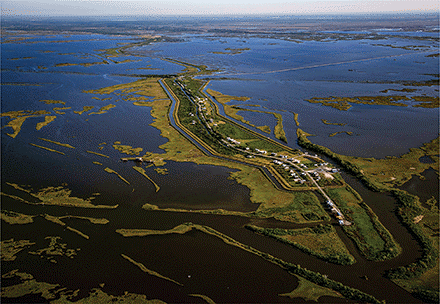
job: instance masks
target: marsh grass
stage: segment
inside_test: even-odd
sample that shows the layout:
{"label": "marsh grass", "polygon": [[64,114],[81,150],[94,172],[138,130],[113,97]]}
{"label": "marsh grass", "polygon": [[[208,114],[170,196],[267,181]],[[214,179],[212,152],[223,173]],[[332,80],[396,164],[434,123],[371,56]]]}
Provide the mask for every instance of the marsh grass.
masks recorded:
{"label": "marsh grass", "polygon": [[91,202],[93,198],[88,198],[84,199],[76,197],[71,196],[72,191],[68,189],[63,186],[42,188],[36,192],[33,191],[12,183],[6,182],[7,185],[15,189],[23,192],[39,200],[38,202],[31,202],[22,198],[21,197],[1,192],[0,194],[21,202],[33,205],[53,205],[69,207],[94,208],[104,208],[113,209],[118,207],[118,205],[93,205]]}
{"label": "marsh grass", "polygon": [[155,191],[158,192],[160,189],[160,187],[155,183],[153,179],[152,179],[147,175],[145,170],[144,169],[140,167],[134,166],[133,169],[140,173],[142,175],[150,181],[155,187]]}
{"label": "marsh grass", "polygon": [[351,136],[352,134],[353,136],[353,132],[347,131],[338,131],[340,132],[335,132],[330,134],[329,137],[333,137],[339,134],[344,134],[344,133]]}
{"label": "marsh grass", "polygon": [[65,105],[65,102],[60,100],[40,100],[40,102],[44,102],[46,104],[61,104]]}
{"label": "marsh grass", "polygon": [[[0,243],[0,249],[1,247],[0,255],[1,261],[13,261],[15,260],[17,256],[16,255],[23,250],[28,248],[28,247],[37,244],[32,242],[28,240],[22,240],[16,241],[12,238],[13,239],[3,240]],[[2,297],[3,295],[3,287],[2,289]]]}
{"label": "marsh grass", "polygon": [[33,223],[33,217],[35,216],[23,214],[12,211],[5,210],[1,210],[0,215],[1,220],[5,221],[7,223],[12,225],[17,224],[26,224]]}
{"label": "marsh grass", "polygon": [[327,125],[333,125],[344,126],[347,124],[345,123],[340,123],[330,122],[324,119],[321,119],[322,122]]}
{"label": "marsh grass", "polygon": [[305,301],[313,301],[318,302],[319,298],[325,296],[341,298],[345,298],[341,294],[331,289],[320,286],[300,276],[296,275],[298,279],[298,286],[292,292],[288,293],[280,294],[282,296],[292,298],[301,298]]}
{"label": "marsh grass", "polygon": [[127,184],[130,185],[130,182],[129,182],[117,172],[112,169],[111,169],[107,167],[103,170],[111,174],[115,174],[116,175],[123,181]]}
{"label": "marsh grass", "polygon": [[89,111],[93,109],[95,107],[93,106],[85,106],[84,105],[83,110],[79,111],[72,111],[75,113],[81,115],[84,113]]}
{"label": "marsh grass", "polygon": [[7,133],[7,135],[13,138],[15,138],[19,133],[23,124],[27,118],[35,117],[39,117],[39,116],[51,114],[51,113],[45,110],[39,110],[33,111],[29,110],[25,111],[23,110],[19,110],[21,111],[13,111],[2,113],[1,113],[0,117],[9,117],[11,120],[8,122],[9,123],[1,128],[9,127],[12,128],[14,132],[11,134]]}
{"label": "marsh grass", "polygon": [[109,158],[111,157],[108,156],[97,152],[89,151],[85,151],[88,153],[97,155],[102,157]]}
{"label": "marsh grass", "polygon": [[[190,223],[186,223],[169,230],[163,230],[163,232],[168,233],[178,227],[178,231],[183,231],[178,233],[185,233],[194,229],[196,229],[202,232],[219,238],[227,244],[238,248],[260,257],[267,261],[287,270],[290,273],[294,275],[298,275],[310,281],[314,281],[322,287],[331,288],[336,291],[341,293],[345,297],[355,300],[365,301],[371,303],[380,303],[377,299],[358,290],[345,286],[340,283],[327,278],[326,276],[320,274],[306,269],[294,264],[288,263],[267,253],[258,250],[248,245],[241,243],[234,239],[208,226]],[[133,229],[125,229],[124,232],[130,234]],[[155,232],[161,234],[160,230]],[[150,229],[149,235],[151,235],[151,231]],[[121,233],[119,229],[117,232]]]}
{"label": "marsh grass", "polygon": [[39,130],[45,126],[47,126],[47,125],[55,120],[57,116],[45,116],[45,120],[46,121],[37,123],[36,128],[36,130]]}
{"label": "marsh grass", "polygon": [[[346,111],[352,107],[351,103],[352,104],[381,105],[394,106],[398,106],[407,107],[409,104],[400,101],[405,101],[420,102],[412,107],[417,107],[434,108],[439,107],[440,103],[438,97],[425,96],[414,96],[410,97],[399,95],[388,95],[384,96],[368,96],[346,97],[336,97],[334,96],[321,98],[319,97],[314,97],[310,99],[305,100],[311,103],[320,103],[325,106],[329,106],[337,109]],[[399,91],[406,90],[404,89]]]}
{"label": "marsh grass", "polygon": [[118,144],[115,142],[113,146],[114,149],[117,150],[122,153],[129,155],[140,155],[140,154],[143,150],[143,148],[133,148],[133,147],[128,145],[124,145]]}
{"label": "marsh grass", "polygon": [[330,225],[323,225],[321,224],[313,228],[291,229],[269,228],[263,228],[252,225],[245,226],[252,231],[268,236],[314,256],[333,263],[345,265],[350,265],[355,263],[355,260],[337,234],[335,228]]}
{"label": "marsh grass", "polygon": [[70,145],[71,144],[62,143],[58,142],[43,138],[38,138],[41,140],[49,142],[60,146],[68,148],[74,149],[76,148]]}
{"label": "marsh grass", "polygon": [[39,148],[42,149],[52,152],[57,153],[63,155],[67,155],[63,152],[62,152],[46,147],[31,143],[28,143],[31,145]]}
{"label": "marsh grass", "polygon": [[49,240],[49,244],[47,248],[40,249],[36,251],[32,252],[29,252],[29,254],[38,255],[44,257],[44,256],[48,259],[49,259],[53,258],[50,256],[65,256],[71,258],[72,258],[77,254],[75,249],[68,249],[66,243],[60,243],[61,237],[57,236],[48,236],[44,239]]}
{"label": "marsh grass", "polygon": [[55,107],[54,109],[53,107],[53,111],[57,114],[58,114],[62,115],[66,113],[61,111],[71,109],[71,107]]}
{"label": "marsh grass", "polygon": [[182,286],[184,285],[174,280],[160,274],[159,273],[149,269],[139,262],[137,262],[128,256],[123,254],[121,254],[122,257],[130,262],[136,266],[142,271],[149,274],[165,280],[169,281],[178,285]]}
{"label": "marsh grass", "polygon": [[44,299],[48,300],[52,300],[57,297],[53,294],[53,290],[59,287],[59,284],[51,284],[43,282],[39,282],[34,279],[32,275],[25,273],[19,273],[18,270],[15,270],[3,275],[2,278],[14,278],[18,277],[22,280],[19,284],[5,287],[2,288],[2,298],[19,298],[29,294],[40,294]]}
{"label": "marsh grass", "polygon": [[98,112],[92,112],[87,115],[102,114],[107,113],[107,111],[111,109],[116,107],[115,105],[111,104],[109,104],[109,105],[101,107]]}
{"label": "marsh grass", "polygon": [[389,259],[401,254],[401,248],[395,241],[389,231],[382,225],[373,211],[354,194],[354,190],[348,186],[334,189],[327,189],[328,194],[339,208],[347,220],[354,224],[350,226],[344,226],[344,230],[355,243],[363,255],[368,259],[378,261]]}

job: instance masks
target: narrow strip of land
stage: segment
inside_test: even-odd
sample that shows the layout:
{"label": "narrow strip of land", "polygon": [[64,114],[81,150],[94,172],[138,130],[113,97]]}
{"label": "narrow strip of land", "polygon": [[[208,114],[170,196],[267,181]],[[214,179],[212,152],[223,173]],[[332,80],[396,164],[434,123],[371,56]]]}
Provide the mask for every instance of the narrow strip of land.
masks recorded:
{"label": "narrow strip of land", "polygon": [[301,70],[322,67],[338,65],[350,63],[362,62],[366,61],[382,59],[399,57],[404,56],[425,53],[432,53],[432,51],[424,51],[422,52],[408,53],[396,55],[381,56],[377,57],[360,59],[345,61],[330,63],[311,65],[309,66],[295,67],[284,69],[274,70],[270,71],[258,72],[235,73],[219,74],[223,77],[224,76],[247,75],[252,75],[259,74],[257,75],[270,74],[279,73],[283,72]]}

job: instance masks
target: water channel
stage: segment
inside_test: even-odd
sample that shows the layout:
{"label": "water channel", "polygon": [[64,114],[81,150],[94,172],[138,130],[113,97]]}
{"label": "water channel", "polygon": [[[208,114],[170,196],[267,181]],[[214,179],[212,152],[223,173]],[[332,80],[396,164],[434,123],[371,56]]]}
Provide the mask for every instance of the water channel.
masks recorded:
{"label": "water channel", "polygon": [[[347,246],[352,254],[358,260],[356,264],[349,266],[340,266],[318,260],[295,249],[286,249],[284,245],[279,244],[275,245],[264,237],[254,235],[236,226],[231,230],[222,225],[217,227],[215,222],[210,221],[208,225],[228,235],[241,242],[274,255],[288,262],[298,264],[314,271],[326,274],[331,278],[371,294],[380,299],[384,299],[389,303],[407,303],[411,302],[420,303],[418,299],[413,298],[410,294],[389,280],[384,278],[383,274],[386,270],[409,264],[421,257],[420,246],[407,229],[400,222],[395,214],[396,200],[388,193],[379,193],[368,190],[362,183],[343,171],[342,175],[345,181],[357,191],[377,215],[379,219],[395,238],[403,249],[403,253],[390,261],[380,262],[372,262],[367,260],[360,255],[351,240],[346,236],[341,227],[337,226],[338,234]],[[170,116],[171,124],[176,125],[171,116]],[[331,163],[331,159],[320,157]],[[363,279],[365,275],[369,280]],[[264,242],[259,238],[265,238]],[[173,110],[175,102],[173,99]],[[265,226],[262,221],[260,225]]]}
{"label": "water channel", "polygon": [[[385,270],[415,262],[421,255],[420,246],[395,215],[396,202],[389,194],[372,192],[349,174],[342,173],[345,180],[362,196],[403,249],[403,253],[392,260],[378,263],[365,260],[339,226],[335,226],[338,234],[358,262],[351,266],[341,266],[325,262],[274,240],[254,233],[244,228],[247,223],[264,227],[299,228],[311,226],[277,221],[273,219],[251,219],[243,217],[157,211],[146,211],[139,208],[145,203],[157,204],[162,208],[207,209],[223,208],[227,210],[251,211],[259,207],[249,201],[249,189],[227,179],[232,169],[168,162],[169,177],[154,176],[162,188],[157,195],[153,186],[129,166],[99,160],[113,168],[132,181],[132,188],[102,177],[103,171],[90,163],[96,159],[82,152],[72,152],[72,157],[66,158],[28,149],[23,153],[23,147],[36,140],[34,126],[24,125],[21,136],[13,141],[5,135],[2,157],[3,189],[6,181],[32,185],[36,189],[68,180],[74,196],[83,197],[94,192],[102,192],[96,204],[119,204],[118,209],[106,210],[27,205],[2,196],[2,209],[30,214],[71,215],[71,219],[62,219],[69,225],[87,234],[91,239],[86,240],[60,226],[45,220],[39,215],[31,225],[20,225],[20,229],[2,222],[2,240],[13,238],[17,240],[29,239],[41,244],[46,244],[45,236],[61,235],[70,248],[81,248],[74,259],[64,258],[60,263],[52,264],[36,255],[18,256],[20,271],[33,274],[37,281],[55,283],[73,290],[80,289],[79,297],[87,296],[88,291],[105,282],[104,291],[110,294],[122,294],[127,291],[143,294],[169,302],[204,302],[187,294],[193,293],[206,294],[217,302],[304,302],[300,299],[293,300],[277,295],[295,290],[298,280],[279,267],[240,249],[227,245],[218,238],[195,231],[182,235],[155,236],[142,238],[124,238],[114,231],[121,228],[169,229],[186,222],[207,225],[245,244],[284,260],[323,274],[350,287],[357,288],[389,303],[421,303],[407,292],[382,276]],[[148,112],[130,105],[119,105],[104,117],[96,117],[87,124],[72,114],[60,117],[51,125],[57,127],[54,132],[43,130],[38,135],[63,142],[69,134],[69,141],[80,151],[97,147],[99,143],[123,139],[125,144],[142,146],[152,152],[163,152],[158,146],[166,141],[157,129],[145,126],[153,121]],[[24,82],[50,82],[51,93],[43,94],[47,87],[32,87],[32,94],[21,94],[22,86],[2,86],[5,103],[11,110],[27,109],[28,104],[42,105],[33,96],[66,100],[77,109],[91,104],[90,97],[78,92],[128,81],[124,78],[90,75],[68,74],[87,70],[82,67],[64,67],[65,73],[28,73],[22,70],[1,73]],[[148,267],[183,284],[183,287],[142,273],[133,265],[121,258],[121,252]],[[97,226],[73,216],[85,216],[108,219],[110,224]],[[40,55],[34,65],[47,65],[50,72],[59,69],[51,66],[55,58]],[[156,59],[155,68],[160,63],[165,66],[160,73],[181,71],[176,66]],[[96,66],[98,73],[113,73],[116,66],[123,72],[122,65]],[[15,299],[16,302],[47,301],[39,296],[31,295]],[[6,273],[18,267],[15,263],[2,262],[2,272]],[[50,44],[40,44],[35,50],[60,50]],[[338,298],[322,297],[319,302],[327,303],[340,302]],[[183,194],[195,188],[196,196],[186,201]],[[114,128],[113,123],[122,116],[125,128]],[[175,105],[174,99],[169,118],[172,126],[179,130],[172,116]],[[120,157],[119,153],[106,150],[114,160]],[[77,58],[67,57],[59,62],[76,62]],[[64,89],[69,85],[77,88],[77,94]],[[180,133],[203,150],[193,139],[182,132]],[[2,279],[3,287],[14,282]],[[16,99],[23,104],[14,103],[13,96],[23,96]],[[16,68],[15,61],[9,61],[10,68]],[[57,86],[62,80],[66,83],[65,87]],[[115,42],[101,47],[115,47]],[[227,199],[231,193],[235,196],[231,201]],[[92,134],[85,139],[81,134]],[[133,68],[140,64],[130,63]]]}

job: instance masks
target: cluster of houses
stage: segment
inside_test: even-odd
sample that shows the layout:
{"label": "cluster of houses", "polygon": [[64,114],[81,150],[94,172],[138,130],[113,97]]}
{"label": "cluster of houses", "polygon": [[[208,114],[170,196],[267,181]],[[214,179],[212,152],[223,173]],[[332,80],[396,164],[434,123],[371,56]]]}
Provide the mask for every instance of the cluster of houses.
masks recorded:
{"label": "cluster of houses", "polygon": [[301,172],[300,175],[303,177],[298,176],[297,172],[294,171],[296,170],[293,170],[286,164],[278,160],[273,160],[273,163],[280,165],[285,169],[283,170],[289,171],[289,175],[294,178],[294,182],[300,183],[302,184],[306,182],[305,178],[306,174],[305,172]]}
{"label": "cluster of houses", "polygon": [[257,153],[266,154],[267,154],[267,151],[258,149],[257,147],[255,150]]}
{"label": "cluster of houses", "polygon": [[[289,175],[294,178],[294,182],[304,184],[306,180],[307,173],[293,170],[286,164],[279,160],[274,159],[272,163],[282,166],[284,170],[289,171]],[[338,220],[340,225],[352,225],[349,221],[345,220],[343,215],[337,206],[329,199],[326,203],[328,207]],[[293,158],[289,158],[285,155],[279,155],[278,157],[283,160],[286,160],[294,164],[298,164],[302,169],[307,169],[307,165],[303,164],[298,160]],[[193,97],[194,101],[198,103],[200,110],[206,110],[206,107],[204,105],[207,100],[204,98],[197,97]],[[239,145],[242,143],[230,137],[227,137],[225,142],[224,138],[223,141],[229,145],[233,144],[235,145]],[[318,172],[311,172],[311,173],[316,181],[319,181],[321,178]],[[262,154],[267,154],[267,151],[255,148],[255,152]],[[338,172],[338,170],[334,168],[322,168],[334,173]],[[328,163],[321,163],[313,165],[316,167],[328,166]],[[143,161],[143,158],[137,157],[134,161]],[[254,155],[249,154],[246,158],[254,158]],[[271,153],[272,158],[278,155],[275,153]],[[250,152],[250,148],[246,146],[245,150]],[[193,117],[195,115],[193,113],[189,113],[189,116]],[[309,157],[313,157],[317,158],[318,156],[315,154],[314,156],[310,155]],[[193,119],[192,124],[194,124],[197,122]],[[179,84],[183,88],[185,88],[185,85]],[[212,118],[209,122],[213,123]],[[307,155],[309,153],[303,152]],[[123,161],[127,161],[124,158]]]}
{"label": "cluster of houses", "polygon": [[195,96],[195,102],[196,100],[199,104],[203,104],[208,100],[206,98],[196,97]]}
{"label": "cluster of houses", "polygon": [[228,141],[234,144],[239,145],[242,143],[230,137],[227,137],[227,141]]}
{"label": "cluster of houses", "polygon": [[326,204],[338,220],[339,224],[342,226],[348,226],[352,224],[352,223],[344,219],[344,217],[340,210],[337,207],[332,201],[328,200],[327,200]]}
{"label": "cluster of houses", "polygon": [[321,179],[321,178],[318,172],[313,172],[312,174],[315,180],[318,181]]}
{"label": "cluster of houses", "polygon": [[[323,167],[328,166],[328,163],[326,162],[324,163],[314,164],[315,167]],[[328,170],[329,171],[333,173],[335,173],[339,172],[338,169],[334,168],[331,169],[327,168]]]}

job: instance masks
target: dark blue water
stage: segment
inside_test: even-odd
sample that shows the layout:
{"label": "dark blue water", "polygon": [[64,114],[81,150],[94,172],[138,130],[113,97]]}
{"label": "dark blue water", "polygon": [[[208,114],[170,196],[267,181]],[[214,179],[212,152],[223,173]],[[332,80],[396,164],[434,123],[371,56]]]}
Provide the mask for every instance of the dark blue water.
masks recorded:
{"label": "dark blue water", "polygon": [[[155,50],[158,56],[176,56],[180,59],[221,69],[221,72],[213,74],[209,88],[231,95],[252,97],[250,101],[242,102],[231,102],[235,104],[256,104],[275,110],[283,111],[284,126],[290,146],[296,147],[296,127],[291,116],[291,112],[299,113],[300,129],[317,136],[312,138],[313,142],[327,146],[338,153],[368,157],[384,157],[388,155],[398,155],[408,152],[410,147],[416,147],[438,136],[438,109],[414,108],[409,100],[406,107],[354,105],[347,112],[307,102],[307,98],[336,96],[351,97],[359,96],[402,95],[412,96],[426,94],[430,96],[438,96],[437,87],[404,86],[403,82],[421,82],[433,79],[432,74],[438,73],[439,64],[437,58],[426,56],[436,52],[437,43],[427,40],[413,40],[396,38],[378,40],[340,41],[324,42],[306,41],[298,43],[273,39],[251,38],[225,38],[211,39],[199,37],[190,37],[188,42],[147,46],[144,50]],[[243,117],[256,125],[263,125],[274,119],[267,115],[258,115],[254,113],[239,112]],[[251,48],[240,55],[212,54],[227,48]],[[380,92],[389,89],[400,90],[406,88],[417,89],[413,94],[391,91],[384,93]],[[320,119],[347,124],[343,127],[324,125]],[[343,133],[331,138],[329,134],[340,131],[354,132],[352,137]],[[408,50],[401,47],[418,46],[421,50]],[[222,77],[234,78],[234,80],[214,79]]]}
{"label": "dark blue water", "polygon": [[[25,42],[13,43],[6,43],[2,44],[2,70],[10,70],[8,69],[31,72],[66,72],[89,73],[100,75],[105,74],[170,74],[180,72],[183,68],[165,61],[143,57],[133,56],[107,57],[101,50],[118,47],[122,44],[142,41],[138,39],[120,38],[98,35],[79,35],[64,37],[66,36],[53,37],[39,38],[34,41],[30,40],[25,40]],[[99,64],[91,66],[55,66],[58,64],[70,63],[79,64],[103,62],[104,60],[108,64]],[[116,63],[125,60],[130,60],[133,62],[120,63]],[[29,59],[10,60],[11,59],[33,57]],[[144,70],[138,68],[155,68],[152,70]],[[38,68],[43,66],[45,69]]]}
{"label": "dark blue water", "polygon": [[[375,94],[384,89],[401,89],[402,85],[362,83],[368,80],[428,80],[436,67],[434,59],[406,50],[372,46],[369,42],[305,42],[301,44],[271,39],[219,37],[216,41],[189,36],[194,41],[167,44],[159,43],[144,47],[148,51],[157,51],[146,57],[126,56],[112,59],[118,60],[129,59],[142,60],[136,63],[59,67],[53,65],[62,62],[78,63],[104,60],[96,50],[117,45],[130,39],[28,44],[22,43],[2,44],[2,112],[22,110],[51,110],[55,107],[70,107],[52,123],[38,131],[34,128],[41,117],[28,118],[15,139],[9,138],[10,128],[2,128],[2,192],[15,193],[6,182],[30,185],[36,190],[66,182],[74,197],[88,197],[93,193],[102,193],[96,200],[97,204],[119,204],[120,208],[109,210],[83,210],[53,206],[32,206],[7,198],[2,203],[3,208],[29,214],[73,214],[110,218],[110,224],[97,227],[74,219],[69,224],[91,236],[87,241],[57,225],[36,218],[35,224],[12,228],[8,225],[2,229],[2,237],[37,241],[41,249],[43,237],[51,234],[62,235],[71,248],[81,247],[80,254],[74,260],[57,264],[62,271],[54,272],[52,268],[23,253],[17,261],[21,271],[33,273],[39,281],[58,283],[71,289],[80,288],[83,293],[105,281],[107,293],[119,294],[126,290],[173,302],[179,300],[188,302],[188,293],[208,294],[219,302],[288,301],[277,294],[295,289],[297,280],[278,267],[212,237],[195,232],[180,236],[173,235],[139,239],[135,238],[124,239],[114,232],[119,228],[169,229],[186,221],[208,225],[241,241],[289,261],[323,273],[344,283],[384,297],[406,296],[405,292],[380,276],[383,270],[372,270],[372,276],[388,287],[377,292],[376,281],[365,282],[359,278],[359,272],[349,270],[347,274],[340,267],[323,262],[242,228],[247,221],[239,217],[226,217],[170,212],[147,212],[139,208],[147,202],[165,208],[216,209],[251,211],[258,206],[249,202],[249,189],[227,178],[232,170],[219,167],[169,162],[163,167],[169,170],[169,175],[159,175],[151,168],[146,168],[148,174],[162,188],[157,194],[153,185],[132,168],[133,164],[118,161],[123,155],[110,146],[116,141],[151,152],[162,153],[161,145],[168,141],[151,124],[153,120],[149,107],[138,107],[114,94],[105,95],[87,94],[82,91],[135,81],[138,77],[121,77],[113,74],[178,73],[183,67],[160,60],[162,56],[186,60],[224,69],[224,74],[244,80],[213,80],[209,87],[227,94],[252,97],[246,104],[260,104],[259,110],[273,110],[282,113],[289,144],[295,148],[296,128],[292,112],[299,113],[300,128],[316,135],[312,140],[348,154],[392,154],[430,139],[437,110],[357,105],[346,112],[306,102],[305,98],[333,94],[350,96]],[[185,289],[174,286],[163,288],[163,281],[144,274],[121,258],[120,253],[127,254],[148,267],[185,284]],[[274,115],[246,112],[238,112],[256,125],[270,125],[273,131],[275,123]],[[81,110],[83,106],[95,105],[94,111],[111,103],[117,106],[102,115],[75,114],[72,110]],[[212,54],[228,47],[252,49],[238,55]],[[394,260],[383,269],[412,262],[418,256],[408,255],[398,262]],[[131,182],[128,186],[116,176],[102,171],[106,167],[112,168]],[[29,142],[49,147],[67,153],[62,155],[32,147]],[[70,144],[76,149],[60,147],[41,140],[40,137]],[[407,56],[346,63],[341,62],[403,54],[412,54]],[[329,138],[328,133],[341,130],[354,131],[354,136],[341,135]],[[320,118],[348,124],[343,127],[323,125]],[[71,40],[82,37],[49,37],[34,41]],[[66,105],[41,103],[43,99],[63,100]],[[111,158],[88,154],[87,150],[103,153]],[[135,70],[139,67],[152,67],[160,70]],[[111,97],[110,101],[97,100],[92,97]],[[15,264],[6,264],[7,271],[16,269]],[[14,82],[34,85],[18,86],[7,84]],[[426,60],[422,69],[416,61]],[[28,56],[34,59],[8,60]],[[436,94],[432,89],[423,89],[429,94]],[[7,123],[8,118],[2,118],[2,127]],[[76,52],[72,56],[58,54]],[[302,68],[280,72],[276,70]],[[53,49],[56,53],[43,53]]]}

